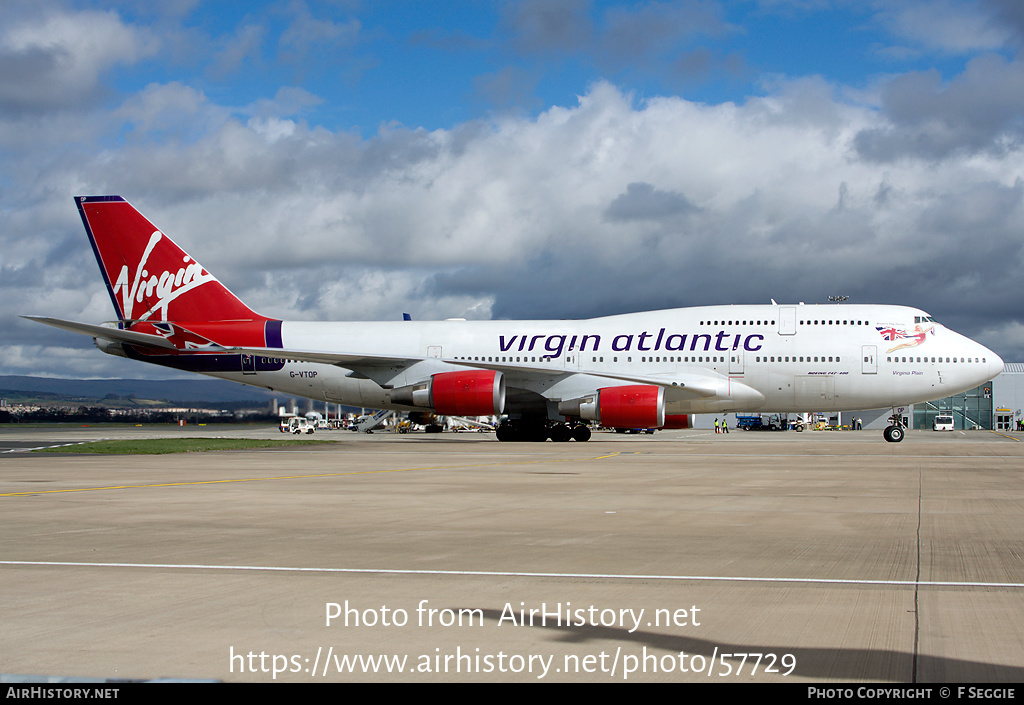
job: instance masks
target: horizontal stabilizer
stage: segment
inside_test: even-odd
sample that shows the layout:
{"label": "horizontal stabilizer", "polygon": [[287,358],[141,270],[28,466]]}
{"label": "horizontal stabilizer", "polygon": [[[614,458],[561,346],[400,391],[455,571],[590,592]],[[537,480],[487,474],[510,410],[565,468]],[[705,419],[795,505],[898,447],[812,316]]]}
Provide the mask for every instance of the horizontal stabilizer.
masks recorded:
{"label": "horizontal stabilizer", "polygon": [[155,335],[90,324],[40,316],[20,316],[23,318],[41,323],[65,330],[98,338],[151,347],[176,350],[174,344],[163,337]]}

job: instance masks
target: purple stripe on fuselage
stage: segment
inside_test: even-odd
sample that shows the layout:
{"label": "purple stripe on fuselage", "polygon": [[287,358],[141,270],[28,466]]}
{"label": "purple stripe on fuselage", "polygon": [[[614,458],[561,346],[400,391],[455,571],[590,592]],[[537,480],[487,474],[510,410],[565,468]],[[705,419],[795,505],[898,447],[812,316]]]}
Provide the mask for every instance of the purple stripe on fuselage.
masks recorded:
{"label": "purple stripe on fuselage", "polygon": [[267,320],[265,326],[265,335],[266,347],[271,348],[283,348],[282,335],[282,320]]}

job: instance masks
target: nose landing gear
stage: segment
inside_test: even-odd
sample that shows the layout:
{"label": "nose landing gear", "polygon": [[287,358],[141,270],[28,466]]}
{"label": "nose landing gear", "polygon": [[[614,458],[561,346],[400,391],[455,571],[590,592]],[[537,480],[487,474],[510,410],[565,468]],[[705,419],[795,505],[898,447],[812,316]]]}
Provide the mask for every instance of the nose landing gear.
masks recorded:
{"label": "nose landing gear", "polygon": [[901,415],[893,408],[894,413],[889,417],[890,425],[886,427],[883,433],[883,437],[887,442],[896,443],[901,442],[905,435],[905,428],[904,428]]}

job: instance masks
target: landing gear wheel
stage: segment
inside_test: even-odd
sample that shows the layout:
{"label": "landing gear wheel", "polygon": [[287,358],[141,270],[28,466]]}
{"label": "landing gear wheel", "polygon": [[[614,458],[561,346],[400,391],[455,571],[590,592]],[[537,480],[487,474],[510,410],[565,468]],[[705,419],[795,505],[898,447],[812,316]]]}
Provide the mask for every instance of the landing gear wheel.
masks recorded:
{"label": "landing gear wheel", "polygon": [[591,437],[591,431],[589,427],[584,425],[578,425],[572,429],[572,438],[578,442],[587,442]]}
{"label": "landing gear wheel", "polygon": [[498,441],[507,442],[542,442],[547,440],[549,432],[544,422],[531,420],[527,421],[517,419],[504,422],[496,429],[496,436]]}
{"label": "landing gear wheel", "polygon": [[532,442],[545,442],[549,436],[549,430],[542,424],[528,426],[525,432],[526,440]]}
{"label": "landing gear wheel", "polygon": [[550,429],[550,437],[553,442],[568,442],[571,438],[571,432],[568,426],[564,424],[557,424]]}
{"label": "landing gear wheel", "polygon": [[496,429],[496,437],[499,442],[509,442],[518,440],[517,434],[510,425],[502,424]]}
{"label": "landing gear wheel", "polygon": [[902,441],[904,437],[904,431],[901,427],[893,425],[894,426],[889,426],[884,430],[883,435],[884,439],[888,442],[897,443]]}

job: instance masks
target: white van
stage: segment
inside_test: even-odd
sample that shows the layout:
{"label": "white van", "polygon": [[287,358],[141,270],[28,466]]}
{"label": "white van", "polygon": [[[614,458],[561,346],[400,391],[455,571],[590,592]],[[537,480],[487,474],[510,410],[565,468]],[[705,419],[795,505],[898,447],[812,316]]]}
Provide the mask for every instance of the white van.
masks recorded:
{"label": "white van", "polygon": [[315,426],[309,420],[304,417],[290,417],[288,420],[288,431],[296,435],[304,433],[307,434],[314,434]]}
{"label": "white van", "polygon": [[946,414],[940,414],[935,417],[933,423],[933,431],[954,431],[954,420],[952,415]]}

